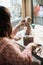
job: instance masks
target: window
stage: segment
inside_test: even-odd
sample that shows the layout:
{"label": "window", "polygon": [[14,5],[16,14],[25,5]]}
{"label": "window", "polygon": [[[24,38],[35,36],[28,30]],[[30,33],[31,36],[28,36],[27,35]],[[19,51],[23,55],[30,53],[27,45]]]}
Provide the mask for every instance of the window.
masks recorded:
{"label": "window", "polygon": [[37,24],[43,25],[43,0],[32,0],[33,6],[33,10],[32,8],[33,12],[32,15],[33,13],[33,21],[36,25]]}
{"label": "window", "polygon": [[11,21],[13,22],[15,20],[21,19],[22,17],[22,0],[0,0],[0,5],[2,5],[6,7],[10,10],[11,16]]}

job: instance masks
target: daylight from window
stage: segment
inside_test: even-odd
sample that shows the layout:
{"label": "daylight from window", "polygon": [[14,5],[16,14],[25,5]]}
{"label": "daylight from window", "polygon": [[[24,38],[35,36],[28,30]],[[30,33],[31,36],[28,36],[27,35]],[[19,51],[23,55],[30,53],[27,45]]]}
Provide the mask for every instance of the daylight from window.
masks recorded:
{"label": "daylight from window", "polygon": [[6,7],[10,10],[11,16],[11,20],[15,20],[23,18],[22,17],[22,0],[0,0],[0,7],[2,5]]}

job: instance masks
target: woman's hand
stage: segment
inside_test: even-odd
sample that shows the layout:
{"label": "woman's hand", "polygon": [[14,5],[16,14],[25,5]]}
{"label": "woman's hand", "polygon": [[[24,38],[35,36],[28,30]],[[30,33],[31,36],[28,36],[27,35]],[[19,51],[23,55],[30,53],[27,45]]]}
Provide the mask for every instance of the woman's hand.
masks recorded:
{"label": "woman's hand", "polygon": [[13,28],[12,33],[13,38],[20,29],[20,25],[21,26],[25,25],[25,19],[24,19],[18,23],[18,24]]}
{"label": "woman's hand", "polygon": [[27,45],[26,48],[32,52],[33,49],[37,47],[37,44],[33,43],[31,43]]}
{"label": "woman's hand", "polygon": [[15,40],[17,41],[21,39],[21,36],[15,36],[14,39]]}
{"label": "woman's hand", "polygon": [[25,19],[22,20],[18,23],[20,27],[21,26],[25,25]]}

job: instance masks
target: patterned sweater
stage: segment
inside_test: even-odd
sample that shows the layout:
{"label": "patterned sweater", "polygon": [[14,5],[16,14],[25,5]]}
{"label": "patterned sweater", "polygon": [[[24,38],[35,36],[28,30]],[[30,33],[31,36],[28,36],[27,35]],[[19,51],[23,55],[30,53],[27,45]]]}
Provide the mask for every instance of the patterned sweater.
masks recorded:
{"label": "patterned sweater", "polygon": [[5,38],[1,39],[0,40],[0,65],[31,65],[31,54],[29,50],[28,49],[24,49],[21,53],[21,51],[19,47],[14,40]]}

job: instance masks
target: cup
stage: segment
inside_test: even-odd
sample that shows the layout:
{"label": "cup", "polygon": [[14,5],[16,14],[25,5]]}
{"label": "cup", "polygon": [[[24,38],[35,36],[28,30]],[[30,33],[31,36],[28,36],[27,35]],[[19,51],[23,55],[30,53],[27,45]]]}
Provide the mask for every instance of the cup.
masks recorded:
{"label": "cup", "polygon": [[31,24],[32,28],[34,29],[35,28],[35,24]]}
{"label": "cup", "polygon": [[25,35],[23,38],[24,44],[25,46],[32,42],[33,42],[33,36],[31,35]]}

